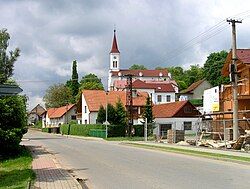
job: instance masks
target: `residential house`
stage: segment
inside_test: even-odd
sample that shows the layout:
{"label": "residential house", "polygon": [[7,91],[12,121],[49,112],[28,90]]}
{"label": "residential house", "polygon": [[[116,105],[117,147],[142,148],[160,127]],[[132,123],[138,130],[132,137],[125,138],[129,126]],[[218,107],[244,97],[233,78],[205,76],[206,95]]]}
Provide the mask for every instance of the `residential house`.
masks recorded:
{"label": "residential house", "polygon": [[175,102],[175,90],[172,84],[170,83],[158,83],[160,82],[155,83],[149,82],[151,83],[137,79],[132,84],[132,88],[137,91],[143,92],[147,92],[150,97],[151,97],[153,104],[159,104],[164,103]]}
{"label": "residential house", "polygon": [[46,117],[43,123],[43,127],[57,127],[63,124],[68,123],[72,120],[76,120],[76,105],[74,104],[71,104],[57,108],[50,108],[47,110]]}
{"label": "residential house", "polygon": [[211,88],[212,86],[207,80],[203,79],[201,80],[200,80],[190,85],[187,89],[183,90],[179,93],[181,99],[182,97],[186,100],[198,99],[202,100],[203,98],[204,89],[205,90]]}
{"label": "residential house", "polygon": [[[77,115],[78,123],[81,124],[96,124],[96,121],[99,109],[101,106],[105,107],[109,103],[113,105],[115,105],[118,101],[120,99],[126,109],[126,92],[124,91],[112,91],[106,92],[102,90],[84,90],[83,89],[81,98],[78,105],[77,111]],[[133,112],[134,124],[138,123],[142,115],[144,106],[145,106],[148,95],[146,92],[134,92],[133,95]]]}
{"label": "residential house", "polygon": [[39,103],[38,105],[37,105],[29,112],[28,117],[28,122],[29,126],[30,124],[34,124],[38,121],[41,121],[45,115],[46,111]]}
{"label": "residential house", "polygon": [[154,130],[154,134],[163,136],[167,135],[167,130],[171,129],[176,130],[194,131],[197,129],[198,123],[200,119],[201,113],[188,101],[177,101],[179,102],[174,102],[162,104],[154,105],[153,108],[153,115],[155,119],[156,129]]}

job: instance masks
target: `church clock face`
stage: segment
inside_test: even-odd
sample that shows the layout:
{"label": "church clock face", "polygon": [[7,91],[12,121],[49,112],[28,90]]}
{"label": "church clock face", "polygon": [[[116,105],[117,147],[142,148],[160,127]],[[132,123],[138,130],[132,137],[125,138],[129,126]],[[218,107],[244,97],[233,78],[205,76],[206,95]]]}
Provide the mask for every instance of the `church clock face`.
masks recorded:
{"label": "church clock face", "polygon": [[114,56],[114,60],[115,59],[118,57]]}

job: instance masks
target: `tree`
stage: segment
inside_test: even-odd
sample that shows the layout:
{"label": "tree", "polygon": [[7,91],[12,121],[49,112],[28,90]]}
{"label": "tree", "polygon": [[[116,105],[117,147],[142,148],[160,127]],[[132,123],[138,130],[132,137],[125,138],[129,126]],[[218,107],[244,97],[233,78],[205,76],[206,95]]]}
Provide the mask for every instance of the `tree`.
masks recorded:
{"label": "tree", "polygon": [[108,103],[107,108],[108,115],[107,119],[108,117],[108,121],[111,125],[115,125],[116,117],[116,111],[113,105]]}
{"label": "tree", "polygon": [[26,97],[18,95],[14,95],[16,96],[10,96],[0,97],[0,146],[1,146],[0,150],[0,154],[2,155],[6,155],[14,153],[16,153],[20,143],[23,136],[27,131],[27,127],[26,126],[27,122],[26,103]]}
{"label": "tree", "polygon": [[101,79],[99,79],[95,74],[89,73],[91,74],[86,75],[83,77],[82,78],[80,82],[80,88],[81,90],[85,89],[92,90],[102,90],[104,89],[103,85],[101,81]]}
{"label": "tree", "polygon": [[74,99],[69,88],[62,84],[55,84],[51,86],[46,90],[46,93],[43,99],[45,102],[46,109],[47,108],[57,108],[65,105],[74,101],[73,99]]}
{"label": "tree", "polygon": [[14,64],[19,56],[20,56],[20,50],[21,49],[17,48],[13,51],[9,51],[9,56],[6,52],[9,44],[8,41],[10,38],[10,36],[6,29],[2,29],[1,31],[0,29],[0,84],[2,84],[6,82],[13,74],[13,70]]}
{"label": "tree", "polygon": [[101,105],[98,111],[97,120],[96,119],[97,123],[101,123],[101,124],[105,122],[106,120],[106,111],[102,105]]}
{"label": "tree", "polygon": [[134,64],[128,69],[133,70],[147,70],[147,69],[144,65]]}
{"label": "tree", "polygon": [[198,65],[192,65],[191,64],[190,69],[184,71],[184,78],[183,78],[187,85],[188,86],[189,86],[195,82],[200,80],[204,78],[203,69],[203,68]]}
{"label": "tree", "polygon": [[145,110],[144,111],[143,115],[144,121],[147,117],[147,122],[149,123],[153,123],[154,117],[153,119],[152,105],[151,98],[148,96],[146,100]]}
{"label": "tree", "polygon": [[212,86],[217,86],[223,84],[228,84],[229,82],[229,77],[226,77],[222,76],[221,71],[225,61],[228,54],[227,52],[223,50],[223,51],[211,53],[207,58],[207,59],[204,65],[204,75],[205,77],[209,82]]}
{"label": "tree", "polygon": [[72,76],[70,81],[69,79],[66,83],[66,86],[70,88],[72,92],[72,96],[76,97],[79,91],[78,75],[77,70],[77,62],[75,59],[72,64]]}
{"label": "tree", "polygon": [[119,99],[117,103],[116,104],[115,108],[116,114],[115,121],[115,125],[119,125],[123,126],[126,125],[126,111],[123,104],[120,99]]}

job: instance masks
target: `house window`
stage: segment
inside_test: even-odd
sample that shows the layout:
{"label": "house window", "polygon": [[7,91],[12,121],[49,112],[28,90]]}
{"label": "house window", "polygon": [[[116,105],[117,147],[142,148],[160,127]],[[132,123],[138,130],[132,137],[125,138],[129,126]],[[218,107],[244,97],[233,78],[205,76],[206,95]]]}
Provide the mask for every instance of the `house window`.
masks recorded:
{"label": "house window", "polygon": [[87,124],[87,119],[85,119],[85,124]]}
{"label": "house window", "polygon": [[84,107],[84,112],[87,113],[87,106]]}
{"label": "house window", "polygon": [[169,95],[166,96],[166,101],[169,102],[171,101],[171,96]]}
{"label": "house window", "polygon": [[76,115],[71,115],[71,120],[76,120]]}
{"label": "house window", "polygon": [[184,122],[184,130],[191,130],[192,128],[192,122]]}
{"label": "house window", "polygon": [[157,101],[160,102],[162,102],[162,96],[160,95],[157,96]]}
{"label": "house window", "polygon": [[117,61],[113,61],[113,67],[116,68],[117,68]]}

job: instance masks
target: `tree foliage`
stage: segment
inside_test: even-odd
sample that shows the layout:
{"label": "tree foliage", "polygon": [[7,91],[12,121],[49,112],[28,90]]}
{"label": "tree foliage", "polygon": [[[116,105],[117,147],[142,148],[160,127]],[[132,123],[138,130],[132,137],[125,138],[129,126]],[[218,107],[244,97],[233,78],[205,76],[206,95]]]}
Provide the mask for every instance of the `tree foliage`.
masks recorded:
{"label": "tree foliage", "polygon": [[[115,108],[113,105],[109,104],[107,105],[107,109],[108,117],[107,115],[108,122],[112,125],[125,125],[126,123],[126,111],[123,104],[122,103],[120,99],[119,99],[115,106]],[[97,123],[104,123],[106,120],[106,108],[105,108],[101,105],[98,112],[97,119]]]}
{"label": "tree foliage", "polygon": [[101,123],[101,124],[105,122],[106,118],[106,112],[103,106],[101,105],[98,111],[97,120],[96,121],[97,123]]}
{"label": "tree foliage", "polygon": [[207,59],[204,65],[204,74],[205,78],[209,81],[212,86],[217,86],[223,84],[228,84],[229,82],[229,77],[226,77],[222,76],[221,71],[225,61],[228,54],[226,51],[222,51],[218,52],[212,53],[207,57]]}
{"label": "tree foliage", "polygon": [[79,91],[78,73],[77,72],[77,62],[75,59],[72,64],[72,76],[70,81],[69,79],[66,83],[66,86],[69,87],[72,93],[72,96],[76,97]]}
{"label": "tree foliage", "polygon": [[74,101],[73,99],[74,99],[69,88],[62,84],[55,84],[51,86],[46,90],[46,93],[43,99],[45,102],[46,109],[47,108],[55,108],[63,106]]}
{"label": "tree foliage", "polygon": [[144,121],[147,117],[147,122],[149,123],[153,123],[154,117],[153,119],[152,104],[151,99],[148,95],[146,102],[145,109],[143,113],[143,115]]}
{"label": "tree foliage", "polygon": [[124,106],[120,99],[119,99],[117,103],[116,104],[115,108],[116,114],[115,121],[115,125],[126,125],[126,111]]}
{"label": "tree foliage", "polygon": [[9,56],[7,52],[7,51],[9,43],[8,42],[10,38],[10,36],[6,29],[2,29],[1,31],[0,29],[0,84],[2,84],[6,82],[13,74],[13,70],[14,64],[17,59],[20,55],[20,50],[21,49],[17,48],[13,51],[9,51]]}
{"label": "tree foliage", "polygon": [[128,69],[133,70],[147,70],[147,69],[144,65],[134,64]]}
{"label": "tree foliage", "polygon": [[27,131],[26,124],[27,124],[26,103],[26,98],[23,96],[15,95],[17,96],[10,96],[0,97],[0,146],[1,146],[0,150],[0,154],[3,155],[15,153],[18,148],[20,143],[23,136]]}
{"label": "tree foliage", "polygon": [[91,74],[86,75],[83,77],[82,78],[80,82],[80,88],[81,90],[85,89],[92,90],[102,90],[104,89],[103,85],[101,81],[101,79],[99,79],[95,74],[89,73]]}

